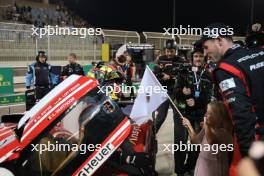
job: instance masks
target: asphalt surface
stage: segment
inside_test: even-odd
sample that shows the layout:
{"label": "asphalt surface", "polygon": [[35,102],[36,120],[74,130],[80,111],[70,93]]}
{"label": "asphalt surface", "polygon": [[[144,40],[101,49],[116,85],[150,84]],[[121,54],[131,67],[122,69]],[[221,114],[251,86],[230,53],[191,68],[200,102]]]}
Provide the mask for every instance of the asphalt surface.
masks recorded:
{"label": "asphalt surface", "polygon": [[173,112],[169,110],[168,115],[162,126],[157,134],[158,146],[158,152],[156,156],[156,169],[159,174],[159,176],[170,176],[174,171],[174,159],[173,155],[170,150],[169,152],[166,147],[167,146],[169,146],[169,144],[173,144],[173,139],[174,135],[173,130],[174,126],[173,119]]}

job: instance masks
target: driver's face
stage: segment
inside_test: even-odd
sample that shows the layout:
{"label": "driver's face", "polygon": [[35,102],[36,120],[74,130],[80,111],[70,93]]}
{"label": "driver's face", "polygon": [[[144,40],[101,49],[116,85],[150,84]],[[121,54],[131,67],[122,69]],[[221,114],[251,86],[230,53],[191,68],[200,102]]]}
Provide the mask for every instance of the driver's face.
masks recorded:
{"label": "driver's face", "polygon": [[219,45],[218,40],[214,39],[210,40],[206,40],[203,44],[203,46],[205,54],[207,54],[213,56],[212,58],[212,62],[217,63],[220,59],[221,58]]}
{"label": "driver's face", "polygon": [[76,58],[72,57],[73,56],[68,56],[68,61],[71,65],[72,64],[76,63]]}
{"label": "driver's face", "polygon": [[165,56],[166,54],[167,58],[171,58],[175,57],[176,53],[176,50],[174,49],[166,49],[165,52]]}

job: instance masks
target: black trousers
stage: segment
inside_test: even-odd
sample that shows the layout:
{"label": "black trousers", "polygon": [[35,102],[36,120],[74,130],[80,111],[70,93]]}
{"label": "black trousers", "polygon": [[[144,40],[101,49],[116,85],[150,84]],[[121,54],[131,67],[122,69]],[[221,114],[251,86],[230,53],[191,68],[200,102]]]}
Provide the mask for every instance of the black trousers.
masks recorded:
{"label": "black trousers", "polygon": [[[178,114],[174,113],[173,117],[174,121],[174,144],[178,146],[178,150],[176,151],[175,149],[174,153],[175,171],[175,173],[179,174],[183,174],[186,172],[194,170],[199,153],[199,151],[194,151],[182,150],[181,152],[180,147],[180,145],[184,145],[187,146],[188,135],[188,131],[187,130],[182,124],[182,120]],[[186,116],[190,121],[190,122],[194,128],[195,124],[195,121],[191,120],[193,119]],[[184,146],[183,149],[185,149]]]}
{"label": "black trousers", "polygon": [[[199,152],[193,151],[184,151],[176,150],[178,151],[174,151],[175,172],[175,173],[179,174],[183,174],[187,171],[191,171],[195,168],[197,157],[198,159]],[[180,145],[187,145],[188,135],[186,128],[182,125],[182,121],[178,113],[174,112],[173,111],[174,127],[174,144],[179,146],[180,148]],[[160,106],[157,110],[158,113],[155,120],[156,133],[157,133],[164,122],[167,116],[169,107],[170,105],[170,101],[168,100],[163,103]],[[188,116],[186,116],[190,121],[195,130],[199,132],[200,128],[197,129],[199,122],[197,124],[197,121],[192,118],[188,118]]]}
{"label": "black trousers", "polygon": [[35,92],[36,96],[35,94],[36,98],[36,101],[39,101],[41,99],[51,90],[50,87],[46,86],[48,87],[40,87],[36,86],[35,88]]}

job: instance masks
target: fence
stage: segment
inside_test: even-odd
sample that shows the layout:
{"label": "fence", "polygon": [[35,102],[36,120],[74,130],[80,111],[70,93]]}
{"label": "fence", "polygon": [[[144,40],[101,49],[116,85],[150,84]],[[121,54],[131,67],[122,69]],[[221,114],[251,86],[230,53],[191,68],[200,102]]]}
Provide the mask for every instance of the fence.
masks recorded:
{"label": "fence", "polygon": [[67,63],[66,56],[72,52],[77,54],[80,63],[84,65],[89,63],[94,60],[98,60],[101,59],[101,48],[102,40],[100,36],[88,36],[85,38],[80,38],[80,36],[72,36],[68,35],[60,36],[44,36],[41,38],[32,35],[33,30],[30,29],[34,26],[30,25],[7,23],[0,23],[0,66],[25,66],[30,63],[35,59],[37,51],[42,50],[46,51],[48,56],[49,62],[55,65],[61,65]]}
{"label": "fence", "polygon": [[[143,36],[145,37],[146,41],[147,42],[145,43],[152,44],[156,47],[154,48],[158,50],[163,50],[165,41],[169,39],[172,39],[172,37],[167,35],[163,35],[163,33],[153,32],[143,32]],[[176,36],[175,41],[179,44],[178,36],[177,38]]]}
{"label": "fence", "polygon": [[139,44],[140,42],[140,38],[139,34],[135,31],[130,31],[114,30],[110,30],[104,29],[102,30],[103,38],[104,42],[112,45],[121,44],[130,43],[134,43]]}
{"label": "fence", "polygon": [[[143,32],[143,34],[146,40],[146,43],[151,44],[153,44],[157,50],[163,50],[165,41],[169,39],[172,39],[172,37],[168,35],[164,35],[163,33],[153,32]],[[189,35],[176,35],[174,39],[176,41],[179,48],[179,49],[188,50],[189,50],[193,48],[193,43],[199,39],[200,37],[201,36]]]}
{"label": "fence", "polygon": [[[88,36],[85,38],[80,38],[80,36],[65,35],[63,36],[45,36],[41,38],[32,35],[32,25],[13,23],[6,23],[0,22],[0,66],[20,66],[24,67],[35,59],[36,54],[38,50],[43,50],[47,52],[48,58],[50,63],[56,65],[63,65],[67,63],[66,56],[71,52],[76,53],[79,59],[79,63],[85,65],[94,60],[101,60],[101,47],[103,42],[112,45],[110,46],[120,45],[126,43],[134,43],[138,44],[142,42],[144,43],[153,44],[157,50],[162,50],[166,40],[172,38],[169,36],[164,36],[163,33],[151,32],[143,32],[142,35],[135,31],[110,30],[102,29],[102,36]],[[184,49],[188,50],[192,49],[192,44],[201,37],[199,36],[181,36],[183,35],[174,37],[180,49]],[[244,40],[244,37],[233,37],[236,39]]]}

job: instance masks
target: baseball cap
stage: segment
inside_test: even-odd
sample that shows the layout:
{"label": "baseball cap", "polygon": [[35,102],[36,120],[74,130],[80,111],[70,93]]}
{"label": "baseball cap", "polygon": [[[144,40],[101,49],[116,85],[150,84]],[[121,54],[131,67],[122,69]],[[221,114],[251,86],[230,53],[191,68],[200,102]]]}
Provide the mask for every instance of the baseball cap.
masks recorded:
{"label": "baseball cap", "polygon": [[167,39],[164,45],[164,48],[167,49],[177,49],[177,45],[176,41],[172,40],[174,39],[169,39],[168,41]]}
{"label": "baseball cap", "polygon": [[234,32],[229,29],[232,29],[233,31],[233,28],[231,28],[227,25],[222,23],[213,23],[204,28],[203,33],[200,40],[199,39],[196,43],[201,45],[207,40],[214,39],[220,37],[227,37],[232,38],[233,33]]}
{"label": "baseball cap", "polygon": [[40,57],[45,58],[46,58],[46,62],[47,60],[47,56],[45,52],[46,51],[38,51],[38,55],[36,57],[36,61],[40,61],[39,60]]}
{"label": "baseball cap", "polygon": [[41,57],[47,57],[45,51],[38,51],[38,56]]}

